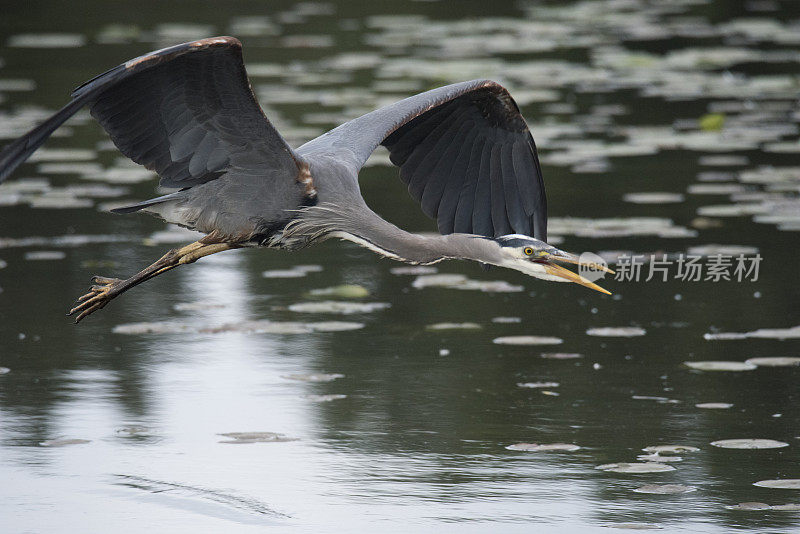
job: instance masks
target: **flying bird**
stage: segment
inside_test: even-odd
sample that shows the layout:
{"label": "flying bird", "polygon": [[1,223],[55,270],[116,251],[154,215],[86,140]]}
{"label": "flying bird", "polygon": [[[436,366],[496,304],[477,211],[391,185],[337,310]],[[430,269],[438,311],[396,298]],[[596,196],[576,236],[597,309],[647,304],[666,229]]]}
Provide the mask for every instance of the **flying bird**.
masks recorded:
{"label": "flying bird", "polygon": [[[293,150],[265,116],[252,91],[243,62],[240,41],[231,37],[214,37],[173,46],[132,59],[79,86],[66,106],[0,152],[0,183],[22,163],[65,121],[86,105],[124,155],[160,175],[160,185],[177,191],[110,211],[117,213],[148,212],[175,224],[207,234],[198,241],[171,251],[127,280],[95,276],[91,288],[69,312],[77,323],[128,289],[172,269],[211,254],[244,247],[267,247],[294,250],[331,237],[351,241],[383,256],[403,262],[425,265],[448,259],[464,259],[513,269],[540,279],[576,283],[605,293],[609,292],[557,263],[562,262],[613,272],[548,244],[545,188],[533,138],[513,98],[504,87],[490,80],[465,81],[424,92],[353,119]],[[441,236],[411,234],[386,221],[367,206],[359,189],[358,172],[378,145],[386,147],[412,197],[419,202],[424,213],[436,220]]]}

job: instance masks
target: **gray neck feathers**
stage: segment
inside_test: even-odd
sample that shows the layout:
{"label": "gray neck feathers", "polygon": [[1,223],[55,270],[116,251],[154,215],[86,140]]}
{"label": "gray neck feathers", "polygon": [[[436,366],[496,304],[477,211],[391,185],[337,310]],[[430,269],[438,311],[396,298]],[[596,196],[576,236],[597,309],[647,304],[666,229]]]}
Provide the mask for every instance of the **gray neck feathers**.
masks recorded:
{"label": "gray neck feathers", "polygon": [[502,260],[501,247],[493,240],[469,234],[431,235],[420,235],[407,232],[384,220],[362,203],[356,206],[344,208],[332,203],[321,203],[315,206],[303,209],[298,217],[284,230],[284,240],[302,239],[308,242],[331,238],[347,239],[385,256],[405,262],[423,264],[434,263],[448,258],[469,259],[486,263],[499,264]]}

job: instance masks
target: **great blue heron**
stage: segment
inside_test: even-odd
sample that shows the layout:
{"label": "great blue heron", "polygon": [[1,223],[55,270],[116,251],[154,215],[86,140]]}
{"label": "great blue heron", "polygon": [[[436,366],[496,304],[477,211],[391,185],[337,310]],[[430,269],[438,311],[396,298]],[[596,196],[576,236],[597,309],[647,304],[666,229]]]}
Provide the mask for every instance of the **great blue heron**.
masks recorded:
{"label": "great blue heron", "polygon": [[[546,243],[546,197],[534,141],[512,97],[503,86],[488,80],[467,81],[423,92],[350,121],[293,150],[273,127],[257,103],[246,74],[238,39],[216,36],[151,52],[118,66],[78,87],[65,107],[0,152],[0,181],[4,180],[44,142],[54,130],[86,104],[122,153],[160,175],[160,185],[179,191],[111,211],[119,214],[145,210],[170,222],[208,234],[199,241],[170,251],[147,268],[125,280],[95,276],[90,290],[68,313],[78,322],[130,288],[178,266],[221,251],[243,247],[270,247],[293,249],[332,237],[352,241],[385,257],[414,264],[431,264],[446,259],[463,259],[510,268],[544,280],[574,282],[608,294],[607,290],[554,263],[558,261],[604,269]],[[392,162],[400,168],[400,176],[426,215],[436,219],[441,236],[424,236],[406,232],[371,211],[360,194],[358,172],[379,144],[388,148]]]}

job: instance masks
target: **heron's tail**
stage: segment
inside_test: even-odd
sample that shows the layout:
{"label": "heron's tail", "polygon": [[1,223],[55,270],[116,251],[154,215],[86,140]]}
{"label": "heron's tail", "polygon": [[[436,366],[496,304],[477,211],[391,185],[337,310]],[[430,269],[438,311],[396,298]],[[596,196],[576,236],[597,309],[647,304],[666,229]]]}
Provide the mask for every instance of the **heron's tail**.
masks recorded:
{"label": "heron's tail", "polygon": [[42,145],[53,132],[80,109],[86,102],[84,98],[79,97],[74,99],[65,106],[42,123],[21,137],[5,146],[0,152],[0,184],[9,176],[26,160]]}

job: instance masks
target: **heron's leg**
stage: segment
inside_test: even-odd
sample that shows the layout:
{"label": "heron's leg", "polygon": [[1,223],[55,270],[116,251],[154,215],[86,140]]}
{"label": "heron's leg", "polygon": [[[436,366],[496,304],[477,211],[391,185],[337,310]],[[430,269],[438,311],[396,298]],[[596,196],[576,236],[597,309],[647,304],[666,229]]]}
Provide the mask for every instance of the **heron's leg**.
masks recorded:
{"label": "heron's leg", "polygon": [[92,278],[94,284],[87,293],[77,299],[77,305],[68,312],[69,316],[79,313],[74,322],[79,322],[88,315],[102,308],[112,299],[131,288],[156,276],[184,264],[192,263],[205,256],[226,250],[238,248],[234,243],[205,243],[201,240],[178,249],[170,250],[158,260],[135,275],[125,280],[96,276]]}

